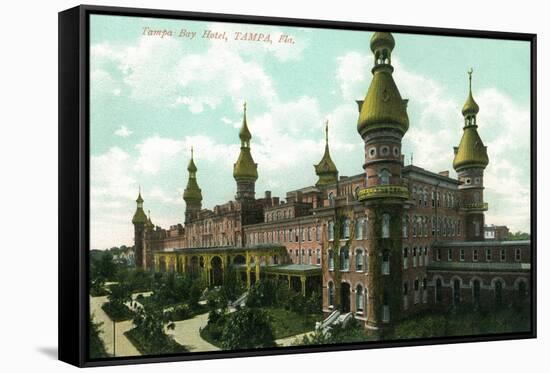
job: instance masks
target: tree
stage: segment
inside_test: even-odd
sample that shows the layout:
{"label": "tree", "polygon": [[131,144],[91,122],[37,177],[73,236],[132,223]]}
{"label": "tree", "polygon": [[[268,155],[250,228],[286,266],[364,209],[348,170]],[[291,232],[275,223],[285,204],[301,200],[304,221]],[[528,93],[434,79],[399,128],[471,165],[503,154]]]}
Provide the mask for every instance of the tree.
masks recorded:
{"label": "tree", "polygon": [[221,337],[221,344],[224,349],[243,349],[273,347],[275,346],[274,336],[269,317],[266,312],[258,308],[245,308],[231,314],[224,327]]}
{"label": "tree", "polygon": [[104,343],[100,337],[101,332],[101,327],[103,323],[94,321],[94,315],[92,314],[89,320],[89,329],[90,333],[89,344],[89,353],[91,358],[103,358],[108,357]]}
{"label": "tree", "polygon": [[102,277],[106,281],[114,279],[117,271],[117,267],[113,260],[113,255],[109,252],[105,252],[101,257],[99,261],[96,263],[97,267],[97,272],[98,276]]}
{"label": "tree", "polygon": [[526,240],[530,240],[530,234],[523,232],[519,231],[514,233],[510,232],[508,239],[512,241]]}
{"label": "tree", "polygon": [[171,337],[165,334],[164,328],[167,324],[167,329],[171,330],[175,329],[175,325],[170,318],[170,313],[162,311],[163,309],[154,304],[145,303],[142,307],[138,307],[132,322],[143,339],[148,345],[153,347],[157,352],[162,352],[170,349]]}

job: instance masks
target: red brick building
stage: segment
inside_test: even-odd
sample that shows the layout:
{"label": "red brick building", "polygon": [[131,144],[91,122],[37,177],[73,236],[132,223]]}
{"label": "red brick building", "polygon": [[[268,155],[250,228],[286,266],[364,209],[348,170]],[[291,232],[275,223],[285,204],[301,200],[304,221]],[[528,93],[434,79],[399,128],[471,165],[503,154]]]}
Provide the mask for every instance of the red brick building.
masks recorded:
{"label": "red brick building", "polygon": [[[166,252],[193,253],[209,272],[217,254],[222,268],[246,264],[247,280],[250,284],[252,267],[254,279],[266,276],[287,279],[290,287],[299,277],[303,292],[315,290],[323,292],[323,312],[352,313],[370,329],[381,329],[401,318],[427,308],[453,306],[461,303],[500,304],[529,299],[531,241],[504,241],[500,235],[485,241],[485,212],[489,208],[484,199],[484,171],[489,162],[487,151],[477,131],[477,115],[479,108],[470,89],[462,111],[464,123],[459,146],[455,147],[453,165],[458,178],[451,178],[448,171],[434,172],[412,165],[405,166],[400,144],[409,127],[407,101],[401,97],[392,75],[391,54],[395,44],[392,34],[376,32],[371,40],[374,64],[372,81],[364,100],[357,101],[359,113],[357,129],[364,143],[364,172],[350,177],[340,175],[330,155],[327,131],[324,155],[314,169],[319,178],[316,184],[288,192],[284,200],[266,191],[262,199],[255,196],[255,183],[258,177],[250,146],[252,136],[247,126],[246,107],[240,132],[241,148],[233,173],[237,186],[235,199],[211,210],[202,208],[202,195],[196,177],[197,169],[192,156],[188,167],[189,180],[183,196],[186,203],[185,222],[166,229],[156,228],[143,212],[143,201],[140,195],[134,221],[137,264],[153,270],[156,255],[163,259]],[[175,255],[167,269],[186,271],[187,262]],[[285,248],[282,256],[272,248]],[[239,255],[247,259],[236,260]]]}

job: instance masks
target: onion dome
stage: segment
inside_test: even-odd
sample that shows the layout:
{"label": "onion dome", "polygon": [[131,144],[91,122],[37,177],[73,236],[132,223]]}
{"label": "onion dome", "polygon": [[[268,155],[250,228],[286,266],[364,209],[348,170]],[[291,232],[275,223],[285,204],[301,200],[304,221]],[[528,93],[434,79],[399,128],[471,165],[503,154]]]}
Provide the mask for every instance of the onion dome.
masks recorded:
{"label": "onion dome", "polygon": [[372,69],[373,77],[366,96],[361,106],[357,127],[358,131],[362,137],[369,131],[383,129],[393,129],[399,131],[402,135],[408,130],[409,124],[409,120],[406,109],[407,107],[407,101],[403,100],[392,76],[393,68],[391,65],[391,52],[395,45],[395,41],[390,33],[375,33],[371,39],[371,50],[373,51],[375,59],[375,64]]}
{"label": "onion dome", "polygon": [[143,210],[143,203],[144,201],[141,195],[141,187],[139,191],[138,197],[136,200],[137,206],[136,210],[132,219],[132,223],[135,224],[146,224],[147,222],[147,217],[144,211]]}
{"label": "onion dome", "polygon": [[475,100],[474,99],[472,94],[471,81],[473,71],[471,68],[468,73],[469,73],[469,94],[465,103],[462,109],[462,112],[463,116],[476,115],[479,111],[479,107]]}
{"label": "onion dome", "polygon": [[188,182],[183,194],[183,198],[187,203],[194,202],[202,202],[202,195],[201,190],[198,185],[196,177],[197,168],[194,162],[193,155],[193,149],[191,149],[191,158],[188,167],[189,175]]}
{"label": "onion dome", "polygon": [[246,112],[246,104],[245,102],[244,107],[243,121],[242,126],[239,132],[239,136],[241,141],[241,148],[239,156],[237,161],[234,165],[233,176],[236,180],[243,179],[250,179],[257,180],[258,176],[257,169],[257,165],[254,161],[251,154],[250,149],[250,141],[252,137],[247,125]]}
{"label": "onion dome", "polygon": [[385,32],[375,32],[371,38],[370,45],[372,52],[375,53],[377,49],[387,48],[390,52],[394,49],[395,45],[395,41],[391,33]]}
{"label": "onion dome", "polygon": [[485,168],[489,162],[487,151],[487,147],[483,143],[477,131],[476,115],[479,111],[479,106],[476,104],[472,94],[471,83],[472,72],[471,68],[469,72],[470,86],[469,95],[462,111],[465,118],[465,122],[464,131],[459,146],[455,150],[455,155],[453,163],[453,168],[458,171],[461,169],[473,167],[480,168]]}
{"label": "onion dome", "polygon": [[330,156],[328,141],[328,120],[325,127],[325,151],[323,156],[320,162],[316,165],[314,165],[315,171],[319,178],[316,184],[317,187],[336,183],[338,179],[338,171],[336,166]]}

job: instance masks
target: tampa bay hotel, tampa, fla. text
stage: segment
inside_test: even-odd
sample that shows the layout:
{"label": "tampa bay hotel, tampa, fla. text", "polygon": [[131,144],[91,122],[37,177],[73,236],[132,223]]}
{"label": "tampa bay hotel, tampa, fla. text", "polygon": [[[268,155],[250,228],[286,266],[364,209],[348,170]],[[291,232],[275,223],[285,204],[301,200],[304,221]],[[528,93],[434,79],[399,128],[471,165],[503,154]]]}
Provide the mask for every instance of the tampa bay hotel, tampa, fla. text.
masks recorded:
{"label": "tampa bay hotel, tampa, fla. text", "polygon": [[369,43],[373,56],[372,79],[365,98],[357,101],[359,114],[356,129],[364,144],[364,172],[351,176],[341,176],[330,154],[327,125],[324,153],[314,170],[319,179],[315,184],[287,192],[284,199],[272,195],[268,190],[259,198],[255,192],[255,184],[262,171],[253,160],[252,134],[248,127],[245,105],[239,136],[241,147],[233,168],[236,190],[235,199],[209,209],[203,208],[200,184],[200,164],[195,164],[192,151],[188,166],[188,180],[183,196],[185,207],[181,206],[183,222],[164,228],[156,226],[144,212],[144,201],[140,191],[133,220],[136,266],[155,271],[171,271],[202,276],[209,286],[222,285],[228,270],[234,270],[248,287],[263,277],[277,279],[302,293],[321,292],[323,312],[327,317],[350,314],[371,330],[383,329],[404,318],[426,309],[446,308],[463,303],[505,305],[514,302],[529,302],[531,242],[485,239],[485,212],[489,207],[484,198],[484,172],[489,163],[487,149],[478,133],[477,115],[480,109],[472,93],[472,71],[469,72],[469,87],[462,111],[464,122],[456,126],[457,146],[449,151],[457,177],[451,178],[448,171],[433,172],[412,164],[405,166],[400,143],[410,127],[406,99],[402,98],[393,77],[392,54],[396,42],[390,33],[376,32]]}

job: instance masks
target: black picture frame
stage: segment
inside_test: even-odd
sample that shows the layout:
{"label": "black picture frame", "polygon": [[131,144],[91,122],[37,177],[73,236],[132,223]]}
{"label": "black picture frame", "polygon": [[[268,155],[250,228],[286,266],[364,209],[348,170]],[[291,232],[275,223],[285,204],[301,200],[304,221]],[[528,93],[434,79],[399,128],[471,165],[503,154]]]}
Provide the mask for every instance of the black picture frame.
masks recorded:
{"label": "black picture frame", "polygon": [[[536,292],[537,264],[537,190],[536,124],[537,102],[536,64],[537,58],[537,38],[536,34],[377,24],[350,22],[207,13],[166,10],[82,5],[59,12],[59,68],[58,72],[59,86],[59,242],[58,252],[59,304],[59,360],[81,367],[226,358],[380,348],[536,338],[537,302]],[[90,157],[89,152],[89,17],[93,14],[113,15],[210,21],[334,29],[401,32],[417,34],[515,40],[528,41],[531,46],[531,100],[530,104],[531,126],[531,245],[532,249],[531,264],[531,321],[532,327],[530,332],[518,333],[387,341],[338,345],[309,346],[237,351],[200,352],[172,355],[114,358],[91,360],[87,357],[89,301],[88,279],[89,261],[89,203],[90,199],[89,182]]]}

